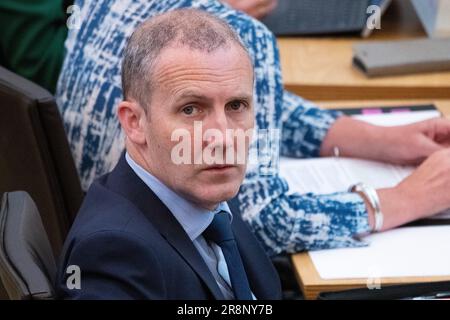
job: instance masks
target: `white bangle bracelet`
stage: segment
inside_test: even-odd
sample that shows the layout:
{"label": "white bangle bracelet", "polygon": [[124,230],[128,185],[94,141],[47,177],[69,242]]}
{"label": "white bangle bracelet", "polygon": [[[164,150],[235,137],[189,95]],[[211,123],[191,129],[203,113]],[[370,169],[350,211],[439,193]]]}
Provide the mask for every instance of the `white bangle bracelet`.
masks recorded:
{"label": "white bangle bracelet", "polygon": [[375,223],[374,224],[373,232],[380,232],[383,226],[384,216],[381,210],[379,198],[375,189],[366,185],[362,183],[358,183],[350,187],[349,191],[353,192],[357,192],[363,195],[369,203],[373,210]]}

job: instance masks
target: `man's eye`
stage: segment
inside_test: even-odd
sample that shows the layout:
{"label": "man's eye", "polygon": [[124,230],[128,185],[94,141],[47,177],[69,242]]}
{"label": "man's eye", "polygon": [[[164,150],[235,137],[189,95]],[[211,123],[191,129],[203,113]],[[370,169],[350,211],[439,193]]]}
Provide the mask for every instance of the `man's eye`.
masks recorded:
{"label": "man's eye", "polygon": [[185,106],[182,110],[183,113],[187,115],[191,115],[195,113],[197,108],[193,106]]}
{"label": "man's eye", "polygon": [[226,107],[232,111],[239,111],[245,107],[245,104],[243,102],[239,101],[231,101]]}

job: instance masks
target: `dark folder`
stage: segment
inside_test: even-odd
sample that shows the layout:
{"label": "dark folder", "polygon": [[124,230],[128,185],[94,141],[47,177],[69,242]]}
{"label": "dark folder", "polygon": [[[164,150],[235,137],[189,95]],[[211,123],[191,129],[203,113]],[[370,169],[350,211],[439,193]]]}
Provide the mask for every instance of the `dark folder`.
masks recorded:
{"label": "dark folder", "polygon": [[354,45],[353,50],[354,54],[353,61],[353,65],[370,77],[378,76],[393,75],[450,70],[450,38],[444,38],[440,39],[429,39],[390,41],[365,42]]}

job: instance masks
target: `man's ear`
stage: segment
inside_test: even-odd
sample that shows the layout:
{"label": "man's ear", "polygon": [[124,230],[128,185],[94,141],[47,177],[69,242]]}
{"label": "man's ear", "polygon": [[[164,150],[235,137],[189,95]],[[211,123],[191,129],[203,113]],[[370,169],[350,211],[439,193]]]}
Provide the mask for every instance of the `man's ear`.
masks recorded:
{"label": "man's ear", "polygon": [[138,103],[134,101],[123,101],[119,103],[117,110],[117,115],[120,123],[126,135],[128,140],[135,144],[143,144],[146,142],[145,135],[145,128],[147,123],[145,110]]}

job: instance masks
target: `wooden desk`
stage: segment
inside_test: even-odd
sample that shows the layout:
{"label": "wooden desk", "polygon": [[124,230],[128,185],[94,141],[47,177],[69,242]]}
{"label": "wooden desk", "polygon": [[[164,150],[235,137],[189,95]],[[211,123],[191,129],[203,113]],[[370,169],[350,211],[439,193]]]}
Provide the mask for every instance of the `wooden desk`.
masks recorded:
{"label": "wooden desk", "polygon": [[[367,287],[367,278],[351,279],[345,279],[325,280],[320,277],[308,253],[304,252],[298,254],[292,255],[292,260],[297,280],[306,299],[315,299],[320,292],[329,291],[337,291],[355,288]],[[331,108],[374,106],[395,106],[408,105],[435,104],[440,111],[450,120],[450,100],[390,100],[361,102],[356,101],[324,102],[319,102],[319,105],[325,108]],[[380,279],[381,286],[405,283],[439,281],[450,280],[450,270],[449,275],[440,277],[415,277],[393,278],[384,278]]]}
{"label": "wooden desk", "polygon": [[450,72],[446,72],[383,77],[370,79],[357,70],[352,65],[352,45],[358,41],[365,41],[418,38],[426,35],[409,1],[400,0],[394,1],[382,19],[381,30],[374,30],[373,34],[367,39],[356,37],[325,37],[321,38],[313,37],[282,38],[278,39],[283,77],[286,88],[308,99],[315,100],[408,99],[435,98],[450,99]]}

